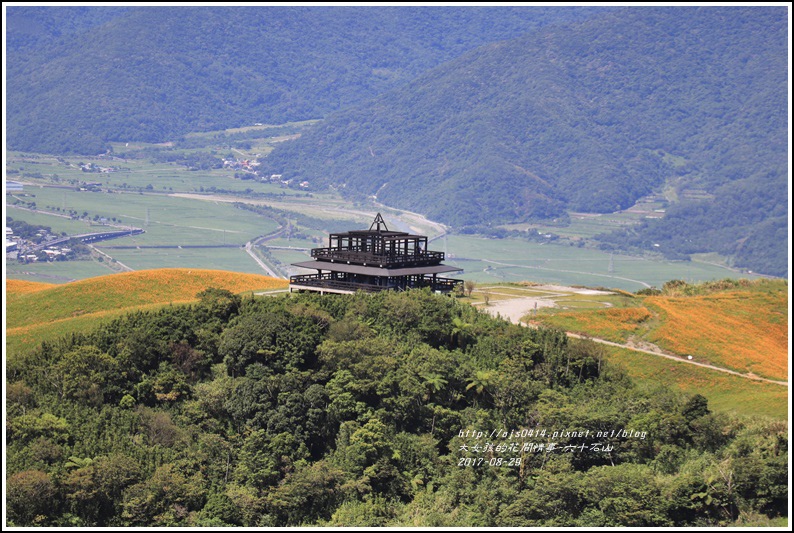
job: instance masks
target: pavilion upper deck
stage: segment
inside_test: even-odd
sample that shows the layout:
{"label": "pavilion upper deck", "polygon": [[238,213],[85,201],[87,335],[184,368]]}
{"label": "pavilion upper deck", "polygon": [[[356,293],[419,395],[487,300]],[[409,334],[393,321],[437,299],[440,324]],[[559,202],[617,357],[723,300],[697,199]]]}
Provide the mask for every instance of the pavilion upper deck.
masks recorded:
{"label": "pavilion upper deck", "polygon": [[388,230],[379,215],[369,230],[360,230],[330,234],[329,239],[329,246],[325,248],[316,248],[311,250],[311,255],[315,260],[377,266],[388,268],[437,265],[446,258],[444,252],[428,250],[428,238],[424,236]]}

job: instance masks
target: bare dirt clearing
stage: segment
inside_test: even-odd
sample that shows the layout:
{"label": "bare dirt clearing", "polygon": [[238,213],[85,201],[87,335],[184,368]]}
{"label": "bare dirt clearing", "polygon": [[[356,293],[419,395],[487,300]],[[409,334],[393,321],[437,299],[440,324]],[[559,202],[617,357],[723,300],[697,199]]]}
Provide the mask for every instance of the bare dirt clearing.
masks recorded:
{"label": "bare dirt clearing", "polygon": [[[484,286],[477,289],[480,293],[487,292],[494,296],[509,296],[509,298],[495,300],[482,308],[494,316],[498,315],[509,320],[514,323],[521,324],[521,318],[541,308],[557,306],[556,298],[573,295],[608,295],[614,293],[607,291],[603,291],[554,285],[533,285],[532,287],[522,288],[510,287],[510,294],[500,291],[500,287],[492,287]],[[526,292],[527,296],[516,296],[517,291]]]}

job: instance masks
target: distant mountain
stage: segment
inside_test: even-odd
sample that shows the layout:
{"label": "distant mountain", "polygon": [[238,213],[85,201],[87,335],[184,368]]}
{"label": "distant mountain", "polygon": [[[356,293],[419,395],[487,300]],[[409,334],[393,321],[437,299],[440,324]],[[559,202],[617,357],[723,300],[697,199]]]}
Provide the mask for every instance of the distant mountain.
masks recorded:
{"label": "distant mountain", "polygon": [[[417,211],[451,225],[494,224],[564,216],[566,211],[610,212],[631,206],[639,198],[667,184],[683,200],[671,206],[666,220],[648,223],[638,232],[605,238],[605,247],[660,249],[676,259],[700,251],[716,251],[737,258],[737,265],[780,276],[786,272],[787,213],[788,45],[787,10],[782,7],[631,7],[584,21],[549,26],[519,39],[486,45],[430,71],[408,85],[333,115],[296,141],[282,145],[267,160],[268,168],[287,177],[310,181],[314,187],[335,186],[353,198],[374,195],[385,204]],[[686,200],[690,191],[698,191],[698,200]]]}
{"label": "distant mountain", "polygon": [[130,7],[126,8],[9,6],[7,10],[7,142],[10,149],[57,153],[95,153],[104,151],[107,142],[128,140],[161,142],[189,132],[240,126],[257,122],[272,123],[317,118],[407,82],[421,72],[483,44],[526,34],[549,22],[582,18],[596,11],[592,8],[490,7]]}
{"label": "distant mountain", "polygon": [[127,7],[83,6],[10,6],[5,13],[6,23],[6,40],[5,44],[6,52],[11,55],[10,61],[14,61],[14,55],[28,49],[53,45],[59,40],[76,34],[89,32],[94,28],[123,15],[131,9]]}

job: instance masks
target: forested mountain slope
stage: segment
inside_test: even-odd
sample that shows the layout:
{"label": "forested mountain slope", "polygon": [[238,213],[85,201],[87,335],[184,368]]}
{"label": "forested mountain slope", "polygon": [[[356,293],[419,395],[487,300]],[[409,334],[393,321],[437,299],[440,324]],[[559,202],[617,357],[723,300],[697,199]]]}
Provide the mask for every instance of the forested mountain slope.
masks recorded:
{"label": "forested mountain slope", "polygon": [[126,7],[86,6],[58,6],[57,10],[50,6],[37,6],[30,5],[9,7],[5,13],[6,25],[6,39],[5,43],[6,51],[12,55],[9,61],[15,61],[14,55],[29,49],[50,45],[65,37],[76,34],[89,32],[94,28],[124,15],[130,9]]}
{"label": "forested mountain slope", "polygon": [[[454,61],[447,62],[404,87],[334,115],[295,142],[285,144],[273,152],[266,163],[275,172],[322,187],[333,185],[352,197],[374,195],[383,203],[416,211],[452,225],[503,223],[564,216],[566,210],[610,212],[631,206],[638,198],[667,185],[680,202],[671,208],[668,219],[632,236],[634,246],[649,248],[664,241],[662,250],[677,258],[698,251],[714,251],[737,256],[737,265],[784,276],[787,204],[787,20],[785,8],[677,8],[629,8],[580,22],[550,26],[525,37],[484,46]],[[628,239],[624,234],[614,245],[623,246]]]}
{"label": "forested mountain slope", "polygon": [[258,123],[276,123],[322,117],[329,112],[373,96],[405,82],[421,72],[477,46],[526,33],[552,21],[580,18],[595,10],[583,8],[449,7],[184,7],[91,8],[8,6],[7,48],[8,146],[13,149],[55,153],[103,153],[107,141],[167,141],[180,134]]}

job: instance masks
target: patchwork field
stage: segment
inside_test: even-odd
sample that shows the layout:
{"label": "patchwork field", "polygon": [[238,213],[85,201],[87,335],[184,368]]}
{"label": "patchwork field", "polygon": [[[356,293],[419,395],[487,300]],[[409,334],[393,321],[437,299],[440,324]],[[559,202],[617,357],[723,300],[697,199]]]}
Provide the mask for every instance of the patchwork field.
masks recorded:
{"label": "patchwork field", "polygon": [[520,282],[525,280],[562,285],[616,288],[632,292],[653,286],[659,287],[670,279],[682,279],[695,282],[725,278],[729,271],[722,267],[706,263],[659,261],[608,253],[593,249],[550,243],[537,243],[514,238],[492,239],[463,235],[452,235],[443,240],[435,241],[431,248],[448,252],[446,263],[464,269],[464,273],[458,277],[474,280],[481,283],[497,283]]}
{"label": "patchwork field", "polygon": [[120,268],[112,268],[110,263],[106,261],[101,263],[95,260],[75,260],[73,261],[45,262],[29,263],[25,264],[12,261],[6,261],[6,279],[12,279],[61,284],[78,280],[108,275],[119,272]]}

